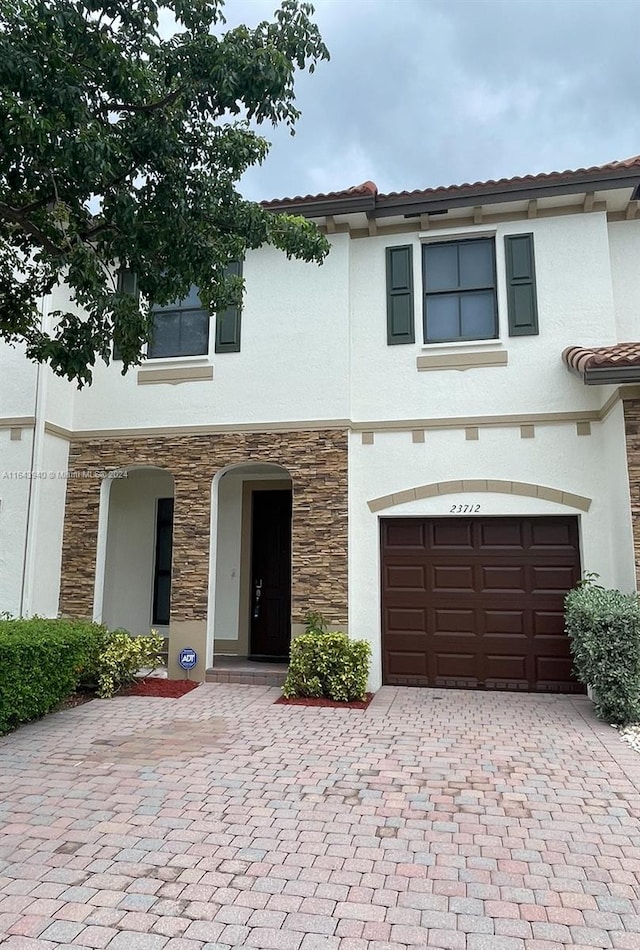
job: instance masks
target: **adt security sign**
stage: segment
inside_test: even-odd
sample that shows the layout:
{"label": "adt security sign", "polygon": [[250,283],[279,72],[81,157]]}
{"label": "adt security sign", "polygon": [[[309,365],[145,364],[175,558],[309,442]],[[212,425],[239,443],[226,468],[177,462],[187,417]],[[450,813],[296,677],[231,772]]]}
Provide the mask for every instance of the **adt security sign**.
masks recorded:
{"label": "adt security sign", "polygon": [[197,664],[197,652],[191,648],[185,648],[180,651],[178,659],[179,664],[183,670],[192,670]]}

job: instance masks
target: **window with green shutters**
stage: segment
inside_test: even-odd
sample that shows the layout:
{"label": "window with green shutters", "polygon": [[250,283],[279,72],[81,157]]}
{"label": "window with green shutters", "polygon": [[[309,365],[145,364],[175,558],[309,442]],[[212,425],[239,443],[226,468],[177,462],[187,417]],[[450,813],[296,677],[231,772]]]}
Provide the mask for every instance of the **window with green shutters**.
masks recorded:
{"label": "window with green shutters", "polygon": [[509,336],[537,335],[539,331],[538,326],[533,234],[509,235],[505,237],[505,252],[507,287]]}
{"label": "window with green shutters", "polygon": [[411,245],[386,248],[387,308],[387,345],[410,343],[415,343],[415,326],[413,292],[413,249]]}
{"label": "window with green shutters", "polygon": [[[151,359],[201,355],[209,354],[209,344],[210,313],[202,304],[197,287],[192,286],[186,298],[161,307],[157,306],[153,308],[154,324],[154,336],[147,349],[147,357]],[[240,307],[230,307],[216,315],[215,328],[215,353],[240,352],[240,333],[241,311]],[[242,262],[235,262],[227,267],[227,274],[242,276]]]}

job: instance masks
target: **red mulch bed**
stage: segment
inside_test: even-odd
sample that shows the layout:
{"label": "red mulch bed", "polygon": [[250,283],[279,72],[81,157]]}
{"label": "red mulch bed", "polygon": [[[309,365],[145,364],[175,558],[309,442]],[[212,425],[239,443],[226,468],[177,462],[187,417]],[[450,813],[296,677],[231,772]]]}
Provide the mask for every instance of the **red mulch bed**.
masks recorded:
{"label": "red mulch bed", "polygon": [[170,698],[179,698],[199,686],[199,682],[188,680],[173,680],[161,677],[147,677],[139,680],[132,686],[118,693],[119,696],[136,696]]}
{"label": "red mulch bed", "polygon": [[276,704],[310,706],[320,707],[341,708],[366,709],[373,698],[374,693],[367,693],[365,700],[357,700],[348,702],[338,701],[323,697],[296,697],[289,699],[282,697],[278,698],[275,702]]}

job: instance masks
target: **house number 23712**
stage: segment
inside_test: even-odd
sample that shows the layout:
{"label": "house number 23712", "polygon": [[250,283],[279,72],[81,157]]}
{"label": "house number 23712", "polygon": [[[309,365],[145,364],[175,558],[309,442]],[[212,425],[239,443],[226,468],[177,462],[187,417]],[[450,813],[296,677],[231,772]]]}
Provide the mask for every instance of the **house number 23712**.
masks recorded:
{"label": "house number 23712", "polygon": [[450,507],[449,512],[454,513],[460,514],[475,513],[479,512],[481,508],[480,504],[455,504]]}

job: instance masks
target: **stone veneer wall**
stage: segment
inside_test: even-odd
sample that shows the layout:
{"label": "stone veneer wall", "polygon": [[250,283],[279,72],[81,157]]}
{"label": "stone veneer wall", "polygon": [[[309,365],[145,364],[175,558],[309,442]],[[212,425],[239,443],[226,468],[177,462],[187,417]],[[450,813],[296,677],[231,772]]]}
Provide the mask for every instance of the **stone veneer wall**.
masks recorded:
{"label": "stone veneer wall", "polygon": [[637,584],[640,591],[640,400],[623,400],[624,409],[627,457],[631,504],[631,512],[634,542]]}
{"label": "stone veneer wall", "polygon": [[[347,624],[347,430],[328,430],[273,433],[240,433],[122,438],[98,438],[71,443],[68,471],[77,473],[145,465],[155,466],[173,474],[175,486],[171,621],[204,620],[207,615],[209,568],[211,482],[217,471],[233,463],[278,463],[288,470],[293,483],[292,569],[292,623],[301,623],[308,608],[321,612],[331,624]],[[60,610],[63,615],[77,617],[92,616],[93,605],[100,491],[100,478],[69,477],[67,489],[63,549]]]}

